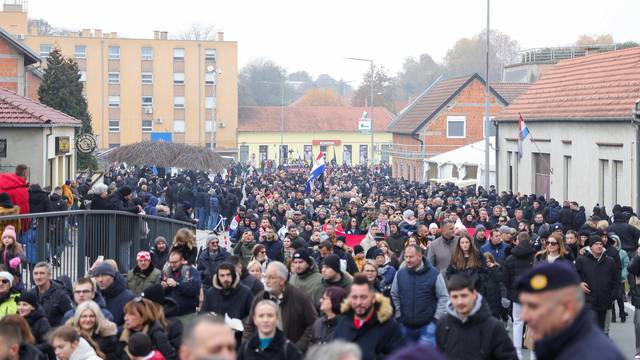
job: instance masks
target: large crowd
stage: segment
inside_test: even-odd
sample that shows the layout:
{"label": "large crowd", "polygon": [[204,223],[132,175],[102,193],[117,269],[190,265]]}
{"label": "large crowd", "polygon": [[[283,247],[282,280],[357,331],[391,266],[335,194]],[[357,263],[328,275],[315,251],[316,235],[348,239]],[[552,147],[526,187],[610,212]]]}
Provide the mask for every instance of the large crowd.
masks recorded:
{"label": "large crowd", "polygon": [[[147,250],[138,252],[134,268],[120,270],[116,261],[99,257],[85,276],[72,283],[65,278],[52,278],[52,262],[39,262],[30,268],[34,287],[26,289],[19,269],[25,260],[16,225],[1,221],[0,270],[0,359],[329,359],[523,359],[523,348],[539,359],[624,359],[623,355],[608,337],[611,322],[627,322],[625,299],[640,309],[640,221],[631,207],[617,205],[609,212],[598,205],[589,212],[578,203],[473,186],[460,189],[452,184],[427,184],[392,178],[388,165],[364,166],[329,165],[310,193],[304,191],[309,172],[279,168],[264,172],[238,164],[215,176],[197,172],[164,173],[161,169],[112,167],[98,185],[84,179],[71,180],[58,189],[46,189],[27,183],[28,169],[18,165],[15,174],[0,174],[0,215],[81,209],[114,210],[169,217],[192,223],[197,229],[208,230],[205,244],[199,248],[193,228],[181,228],[172,238],[156,237]],[[640,360],[640,311],[633,312],[637,352]]]}

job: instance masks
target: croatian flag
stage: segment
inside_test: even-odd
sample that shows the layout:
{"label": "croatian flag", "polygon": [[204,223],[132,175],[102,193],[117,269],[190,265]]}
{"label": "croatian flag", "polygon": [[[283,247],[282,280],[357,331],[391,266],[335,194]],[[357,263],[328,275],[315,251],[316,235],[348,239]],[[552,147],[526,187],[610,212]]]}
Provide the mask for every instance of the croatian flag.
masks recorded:
{"label": "croatian flag", "polygon": [[518,144],[518,157],[519,161],[522,158],[523,154],[523,149],[522,149],[524,141],[529,134],[529,130],[521,115],[522,114],[519,114],[518,125],[519,123]]}
{"label": "croatian flag", "polygon": [[320,177],[324,172],[325,168],[324,155],[321,151],[316,158],[312,169],[309,177],[306,182],[306,193],[310,195],[311,189],[311,183]]}

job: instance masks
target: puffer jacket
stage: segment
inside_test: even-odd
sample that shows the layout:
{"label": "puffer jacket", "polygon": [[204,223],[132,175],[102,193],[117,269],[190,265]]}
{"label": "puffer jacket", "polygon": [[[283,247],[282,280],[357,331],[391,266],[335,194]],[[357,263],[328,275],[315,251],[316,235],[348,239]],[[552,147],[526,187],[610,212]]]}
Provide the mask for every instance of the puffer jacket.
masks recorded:
{"label": "puffer jacket", "polygon": [[100,291],[105,301],[107,309],[111,312],[114,318],[114,322],[119,326],[123,325],[124,321],[124,306],[136,296],[131,291],[126,288],[126,284],[124,278],[120,273],[116,273],[113,284],[107,288]]}
{"label": "puffer jacket", "polygon": [[587,250],[584,256],[579,256],[575,264],[576,270],[582,281],[586,283],[591,291],[585,295],[585,301],[589,308],[596,311],[603,311],[609,309],[617,293],[618,286],[620,286],[620,272],[617,268],[614,260],[605,254],[601,255],[600,259],[596,259],[592,253]]}
{"label": "puffer jacket", "polygon": [[528,269],[532,267],[534,263],[535,249],[530,244],[526,244],[521,243],[513,248],[510,255],[506,258],[503,268],[504,276],[504,283],[507,290],[507,295],[508,299],[514,302],[519,302],[519,292],[516,287],[515,284],[517,278]]}
{"label": "puffer jacket", "polygon": [[80,338],[79,344],[71,355],[69,360],[102,360],[102,358],[98,356],[93,348],[84,338]]}
{"label": "puffer jacket", "polygon": [[41,306],[40,306],[24,318],[27,322],[35,339],[36,346],[43,354],[48,355],[54,355],[53,349],[48,343],[46,339],[46,334],[50,331],[52,327],[47,319],[43,310]]}
{"label": "puffer jacket", "polygon": [[213,254],[207,249],[203,249],[198,256],[197,261],[197,269],[200,273],[202,284],[203,289],[205,290],[209,289],[212,285],[213,277],[216,274],[218,266],[225,261],[230,254],[227,250],[222,247],[219,247],[217,252]]}
{"label": "puffer jacket", "polygon": [[58,327],[62,322],[63,316],[68,310],[72,309],[72,302],[65,288],[56,281],[51,281],[51,284],[48,290],[43,294],[39,294],[37,287],[29,291],[35,293],[43,309],[44,313],[52,327]]}
{"label": "puffer jacket", "polygon": [[151,264],[146,270],[141,270],[139,266],[137,265],[131,270],[127,273],[127,288],[136,295],[141,294],[144,290],[153,285],[159,282],[159,278],[161,277],[161,271],[157,269]]}

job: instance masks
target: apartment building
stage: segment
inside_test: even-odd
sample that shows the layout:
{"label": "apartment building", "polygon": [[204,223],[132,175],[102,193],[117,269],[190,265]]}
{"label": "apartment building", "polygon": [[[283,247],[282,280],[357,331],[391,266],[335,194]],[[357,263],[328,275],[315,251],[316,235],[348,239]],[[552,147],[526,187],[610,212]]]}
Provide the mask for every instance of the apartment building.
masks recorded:
{"label": "apartment building", "polygon": [[28,14],[21,0],[7,0],[0,14],[0,27],[11,33],[39,54],[44,65],[47,55],[55,48],[59,48],[65,56],[72,56],[79,66],[89,109],[92,116],[94,132],[98,135],[98,147],[104,149],[146,140],[160,140],[211,146],[212,140],[215,148],[226,155],[237,156],[237,42],[224,40],[224,33],[218,33],[215,41],[183,40],[171,39],[166,31],[154,31],[153,38],[139,39],[121,37],[115,32],[105,32],[99,29],[87,29],[64,36],[43,35],[28,27]]}

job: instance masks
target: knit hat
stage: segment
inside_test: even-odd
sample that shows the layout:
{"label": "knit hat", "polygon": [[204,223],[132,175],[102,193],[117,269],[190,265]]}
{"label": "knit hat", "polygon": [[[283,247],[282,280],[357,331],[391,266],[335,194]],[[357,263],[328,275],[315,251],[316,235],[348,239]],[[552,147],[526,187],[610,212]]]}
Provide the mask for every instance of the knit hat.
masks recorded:
{"label": "knit hat", "polygon": [[475,232],[486,232],[486,229],[484,225],[480,224],[478,224],[475,228]]}
{"label": "knit hat", "polygon": [[147,334],[143,332],[137,332],[130,336],[128,343],[128,350],[131,356],[140,357],[145,357],[153,351],[151,341]]}
{"label": "knit hat", "polygon": [[206,243],[207,247],[208,247],[211,241],[215,240],[219,240],[218,236],[214,233],[212,233],[207,235]]}
{"label": "knit hat", "polygon": [[127,196],[131,194],[132,194],[132,189],[128,186],[124,186],[118,190],[122,196]]}
{"label": "knit hat", "polygon": [[9,280],[10,285],[12,286],[13,284],[14,278],[12,274],[7,271],[0,271],[0,279],[4,279]]}
{"label": "knit hat", "polygon": [[159,284],[154,284],[143,290],[141,294],[142,297],[155,303],[160,305],[164,305],[165,299],[164,288]]}
{"label": "knit hat", "polygon": [[332,255],[329,255],[324,259],[323,266],[327,266],[333,270],[337,273],[341,273],[340,260],[339,256],[335,254],[330,254]]}
{"label": "knit hat", "polygon": [[589,237],[589,246],[593,246],[595,243],[599,242],[602,244],[604,244],[602,239],[600,236],[596,235],[592,235],[590,236]]}
{"label": "knit hat", "polygon": [[15,229],[13,225],[7,225],[4,229],[3,233],[2,234],[2,238],[9,237],[13,238],[15,242],[16,238],[16,234]]}
{"label": "knit hat", "polygon": [[378,257],[378,256],[382,256],[384,257],[385,255],[382,249],[377,249],[373,251],[373,257],[374,259]]}
{"label": "knit hat", "polygon": [[499,232],[502,234],[510,233],[511,231],[510,232],[510,227],[505,225],[503,225],[499,228]]}
{"label": "knit hat", "polygon": [[431,223],[429,226],[429,230],[436,229],[438,229],[438,225],[434,222],[435,223]]}
{"label": "knit hat", "polygon": [[414,216],[414,212],[410,209],[408,209],[403,212],[403,216],[404,218],[408,218]]}
{"label": "knit hat", "polygon": [[167,244],[166,238],[162,236],[157,236],[159,237],[156,237],[154,241],[154,245],[156,245],[160,242],[165,242],[163,243]]}
{"label": "knit hat", "polygon": [[309,253],[306,249],[302,248],[295,251],[292,257],[292,259],[300,259],[306,262],[311,266],[312,266],[312,261]]}
{"label": "knit hat", "polygon": [[359,253],[364,253],[364,248],[360,245],[355,245],[353,249],[354,249],[354,255],[361,254]]}
{"label": "knit hat", "polygon": [[17,302],[25,302],[29,304],[35,308],[38,308],[38,302],[37,295],[32,291],[28,291],[23,293],[22,293],[18,299]]}
{"label": "knit hat", "polygon": [[11,208],[14,206],[7,192],[0,192],[0,207],[7,208]]}
{"label": "knit hat", "polygon": [[115,278],[116,276],[115,270],[108,264],[103,262],[94,270],[93,274],[94,278],[102,275],[107,275],[112,277]]}
{"label": "knit hat", "polygon": [[186,210],[193,208],[192,204],[186,201],[182,203],[182,207],[185,211]]}
{"label": "knit hat", "polygon": [[141,251],[137,253],[136,259],[137,261],[141,260],[145,260],[149,261],[151,260],[151,256],[150,252],[146,251]]}

